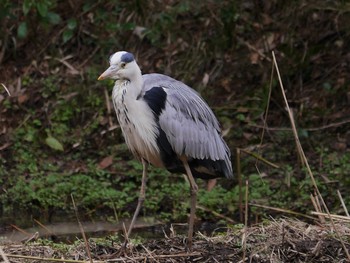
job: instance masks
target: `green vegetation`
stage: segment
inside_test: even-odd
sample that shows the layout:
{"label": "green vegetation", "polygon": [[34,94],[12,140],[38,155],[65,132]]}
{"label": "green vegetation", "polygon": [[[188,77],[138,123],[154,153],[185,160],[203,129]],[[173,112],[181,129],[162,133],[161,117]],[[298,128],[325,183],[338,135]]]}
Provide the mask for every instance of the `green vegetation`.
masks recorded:
{"label": "green vegetation", "polygon": [[[296,1],[268,5],[242,1],[171,1],[163,5],[150,1],[43,1],[25,0],[17,2],[6,0],[0,3],[0,65],[0,80],[11,89],[12,97],[0,96],[0,213],[6,218],[19,211],[46,220],[63,211],[74,216],[70,195],[73,194],[79,210],[93,218],[103,215],[104,219],[115,220],[131,216],[136,206],[142,168],[125,146],[113,112],[108,112],[105,90],[110,95],[113,82],[98,83],[96,79],[107,65],[109,55],[118,50],[129,50],[135,53],[144,72],[158,72],[168,74],[191,85],[205,97],[214,110],[227,133],[226,138],[234,154],[236,146],[243,148],[260,144],[262,117],[267,107],[271,73],[270,50],[276,51],[288,98],[293,108],[303,146],[311,164],[321,191],[333,213],[343,213],[336,190],[340,189],[346,204],[350,203],[348,192],[350,182],[349,121],[349,89],[348,64],[350,32],[346,26],[349,17],[348,4],[342,1],[335,3],[321,1],[313,4]],[[293,210],[306,213],[313,209],[309,196],[315,191],[297,156],[295,146],[276,78],[272,81],[272,97],[267,122],[272,129],[267,130],[260,154],[266,159],[279,165],[277,169],[260,164],[258,173],[253,157],[241,156],[243,181],[249,180],[249,202]],[[171,175],[166,171],[151,168],[149,177],[146,201],[141,214],[168,221],[185,221],[188,213],[188,186],[182,175]],[[223,178],[211,192],[206,191],[204,182],[199,182],[200,187],[198,204],[209,209],[196,214],[203,220],[220,220],[210,210],[238,220],[239,187],[237,181],[227,182]],[[250,219],[260,218],[272,212],[252,207]],[[105,157],[113,157],[113,163],[102,165]]]}

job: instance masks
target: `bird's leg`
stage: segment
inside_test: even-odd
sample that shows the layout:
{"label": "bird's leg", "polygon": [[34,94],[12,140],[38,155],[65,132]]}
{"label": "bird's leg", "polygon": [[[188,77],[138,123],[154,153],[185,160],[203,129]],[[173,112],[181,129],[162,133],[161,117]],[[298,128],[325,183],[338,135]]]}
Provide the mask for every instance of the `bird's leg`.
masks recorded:
{"label": "bird's leg", "polygon": [[209,192],[215,187],[216,183],[216,179],[209,179],[207,182],[207,191]]}
{"label": "bird's leg", "polygon": [[197,195],[198,187],[195,181],[190,168],[188,164],[187,159],[184,157],[181,158],[183,164],[186,171],[186,174],[190,184],[190,197],[191,195],[190,204],[190,212],[189,227],[188,234],[187,247],[188,251],[192,251],[192,240],[193,236],[194,222],[196,209]]}
{"label": "bird's leg", "polygon": [[147,173],[148,163],[143,158],[142,160],[143,170],[141,187],[140,190],[139,198],[138,199],[138,203],[128,230],[126,235],[124,244],[124,248],[126,248],[128,241],[128,239],[130,235],[136,221],[137,217],[139,213],[143,203],[145,199],[146,184],[147,178]]}

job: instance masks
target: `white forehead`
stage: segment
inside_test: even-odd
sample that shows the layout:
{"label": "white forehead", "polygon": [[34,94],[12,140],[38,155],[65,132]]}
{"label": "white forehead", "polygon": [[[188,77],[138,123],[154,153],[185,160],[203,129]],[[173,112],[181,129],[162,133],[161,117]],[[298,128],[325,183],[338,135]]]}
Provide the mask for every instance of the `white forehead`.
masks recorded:
{"label": "white forehead", "polygon": [[125,51],[119,51],[115,53],[110,57],[109,61],[111,65],[117,64],[121,62],[129,63],[130,62],[134,61],[134,57],[133,54],[130,53]]}

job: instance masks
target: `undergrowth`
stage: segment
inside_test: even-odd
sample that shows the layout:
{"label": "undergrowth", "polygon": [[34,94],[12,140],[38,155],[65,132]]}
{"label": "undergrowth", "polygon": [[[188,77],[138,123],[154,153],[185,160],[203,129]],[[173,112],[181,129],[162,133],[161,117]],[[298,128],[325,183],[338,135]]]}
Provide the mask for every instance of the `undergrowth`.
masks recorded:
{"label": "undergrowth", "polygon": [[[295,113],[300,137],[308,155],[322,195],[335,213],[342,211],[335,189],[343,193],[346,204],[350,202],[348,193],[350,165],[348,122],[343,120],[349,115],[348,47],[349,33],[346,28],[349,13],[344,2],[335,3],[319,1],[319,5],[298,1],[272,4],[241,1],[169,1],[162,5],[149,1],[36,1],[32,0],[14,1],[5,0],[0,3],[1,36],[0,79],[11,89],[12,97],[0,96],[1,127],[0,134],[0,213],[5,219],[19,212],[49,221],[62,211],[73,215],[70,194],[74,195],[79,210],[88,215],[116,220],[131,216],[136,206],[142,171],[140,163],[132,158],[125,145],[113,111],[107,112],[109,100],[104,96],[111,93],[113,82],[97,83],[96,79],[108,64],[108,56],[119,49],[134,52],[144,73],[155,72],[165,73],[185,82],[200,92],[218,116],[232,152],[238,147],[244,148],[259,145],[270,86],[271,63],[268,58],[271,50],[275,49],[280,60],[288,97]],[[241,157],[243,181],[249,180],[249,202],[307,213],[313,209],[310,199],[313,188],[298,159],[281,98],[276,89],[278,81],[272,80],[272,99],[268,114],[266,134],[261,151],[263,157],[281,166],[278,170],[261,164],[258,172],[255,166],[256,160],[246,156]],[[149,175],[147,197],[141,214],[167,221],[185,221],[189,210],[189,187],[182,175],[172,175],[165,171],[152,168]],[[198,211],[197,216],[205,220],[218,221],[213,211],[238,220],[239,190],[237,179],[233,181],[221,180],[211,192],[205,191],[205,182],[199,181],[198,204],[208,209]],[[250,222],[272,213],[252,206]],[[112,156],[112,162],[105,167],[102,160]]]}

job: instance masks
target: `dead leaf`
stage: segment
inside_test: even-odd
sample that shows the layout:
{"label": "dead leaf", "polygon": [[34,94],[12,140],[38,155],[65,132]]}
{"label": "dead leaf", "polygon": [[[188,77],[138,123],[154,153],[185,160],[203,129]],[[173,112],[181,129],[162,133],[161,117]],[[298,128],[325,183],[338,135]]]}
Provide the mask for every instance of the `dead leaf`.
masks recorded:
{"label": "dead leaf", "polygon": [[104,158],[98,165],[98,166],[100,169],[104,169],[112,165],[113,163],[113,158],[112,156],[108,156]]}
{"label": "dead leaf", "polygon": [[253,136],[253,134],[252,133],[244,132],[243,135],[244,138],[248,140],[252,138]]}
{"label": "dead leaf", "polygon": [[205,73],[203,78],[202,81],[203,86],[206,87],[209,81],[210,76],[208,75],[210,74]]}
{"label": "dead leaf", "polygon": [[23,95],[19,95],[17,99],[19,104],[22,104],[27,101],[29,97],[28,96],[27,94],[21,94]]}
{"label": "dead leaf", "polygon": [[250,58],[251,63],[253,64],[257,64],[259,60],[259,54],[257,53],[251,53]]}
{"label": "dead leaf", "polygon": [[221,85],[226,91],[230,91],[230,79],[226,78],[221,81]]}
{"label": "dead leaf", "polygon": [[136,26],[134,29],[133,34],[137,36],[142,40],[146,34],[147,30],[147,28],[140,26]]}
{"label": "dead leaf", "polygon": [[1,151],[7,148],[12,144],[10,143],[6,143],[0,146],[0,151]]}
{"label": "dead leaf", "polygon": [[335,150],[341,152],[345,151],[347,148],[347,144],[344,142],[336,142],[332,144],[331,147]]}

